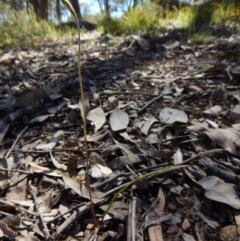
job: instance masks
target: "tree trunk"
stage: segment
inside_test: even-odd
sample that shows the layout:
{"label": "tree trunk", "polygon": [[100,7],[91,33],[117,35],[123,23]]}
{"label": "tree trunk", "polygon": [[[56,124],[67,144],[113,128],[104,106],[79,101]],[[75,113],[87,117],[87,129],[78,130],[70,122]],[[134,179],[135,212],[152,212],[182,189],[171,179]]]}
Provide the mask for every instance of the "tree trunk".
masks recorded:
{"label": "tree trunk", "polygon": [[60,4],[60,0],[56,0],[56,12],[58,20],[61,21],[61,11]]}
{"label": "tree trunk", "polygon": [[38,19],[48,20],[48,0],[30,0],[30,1],[33,6],[34,11]]}
{"label": "tree trunk", "polygon": [[102,14],[104,14],[103,8],[102,7],[102,3],[101,5],[100,0],[98,0],[99,7]]}
{"label": "tree trunk", "polygon": [[80,10],[80,6],[78,0],[70,0],[70,2],[72,5],[78,17],[78,19],[82,19],[82,18]]}
{"label": "tree trunk", "polygon": [[106,19],[109,19],[110,17],[110,12],[109,1],[108,0],[104,0],[105,15]]}
{"label": "tree trunk", "polygon": [[133,7],[136,7],[138,3],[138,0],[133,0]]}

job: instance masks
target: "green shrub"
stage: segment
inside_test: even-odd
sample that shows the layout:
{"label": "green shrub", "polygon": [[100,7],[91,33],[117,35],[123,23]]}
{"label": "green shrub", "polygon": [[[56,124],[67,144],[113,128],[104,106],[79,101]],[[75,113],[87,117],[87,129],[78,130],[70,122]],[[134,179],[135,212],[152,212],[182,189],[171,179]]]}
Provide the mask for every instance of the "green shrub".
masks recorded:
{"label": "green shrub", "polygon": [[158,5],[150,2],[146,2],[148,3],[145,3],[141,6],[137,6],[134,8],[130,9],[122,18],[123,25],[123,29],[127,32],[143,30],[147,30],[152,29],[159,27],[159,20],[162,16],[160,15],[163,14],[163,13]]}
{"label": "green shrub", "polygon": [[229,15],[233,12],[235,8],[235,4],[233,2],[229,1],[224,1],[218,2],[213,0],[205,3],[201,5],[192,7],[193,11],[195,11],[195,16],[192,23],[193,24],[197,26],[209,24],[219,24],[223,23],[227,20]]}
{"label": "green shrub", "polygon": [[124,26],[121,19],[119,18],[109,18],[101,21],[102,25],[102,26],[98,27],[98,30],[101,32],[110,33],[116,35],[117,35],[121,34],[125,32]]}
{"label": "green shrub", "polygon": [[54,27],[50,24],[44,21],[38,21],[32,9],[26,10],[27,9],[17,11],[8,8],[6,4],[1,4],[0,7],[0,49],[13,48],[20,48],[32,46],[36,44],[45,39],[49,38],[55,34]]}

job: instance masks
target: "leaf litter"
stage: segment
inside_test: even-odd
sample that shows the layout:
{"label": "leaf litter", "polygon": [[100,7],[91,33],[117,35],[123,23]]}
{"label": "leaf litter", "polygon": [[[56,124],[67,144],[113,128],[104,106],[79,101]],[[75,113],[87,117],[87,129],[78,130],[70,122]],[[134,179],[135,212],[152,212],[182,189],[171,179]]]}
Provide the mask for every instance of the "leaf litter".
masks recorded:
{"label": "leaf litter", "polygon": [[[100,227],[94,227],[90,211],[89,194],[86,181],[84,144],[76,62],[76,44],[72,50],[64,41],[27,50],[11,51],[0,56],[0,159],[0,213],[0,239],[31,240],[88,240],[97,236],[99,240],[115,239],[120,240],[231,240],[239,238],[240,181],[239,172],[240,165],[239,118],[239,67],[234,57],[240,46],[237,37],[231,36],[232,45],[222,31],[212,28],[217,37],[202,44],[190,44],[183,29],[174,31],[159,38],[146,38],[135,35],[116,38],[116,44],[112,44],[105,39],[104,53],[98,45],[103,39],[93,32],[90,41],[82,41],[82,71],[84,86],[86,93],[84,97],[87,110],[87,139],[90,156],[90,182],[97,218],[100,224],[105,211],[109,210]],[[170,168],[168,172],[160,174],[154,170],[171,166],[176,168]],[[114,195],[119,193],[109,209],[109,205]],[[223,58],[224,52],[229,54]]]}

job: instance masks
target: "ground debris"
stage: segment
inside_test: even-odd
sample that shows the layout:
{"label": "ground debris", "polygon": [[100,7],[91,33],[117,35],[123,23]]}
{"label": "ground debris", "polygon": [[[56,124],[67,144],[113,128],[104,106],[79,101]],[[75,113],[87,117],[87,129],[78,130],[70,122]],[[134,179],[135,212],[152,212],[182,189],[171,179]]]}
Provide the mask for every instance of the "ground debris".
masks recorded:
{"label": "ground debris", "polygon": [[[239,103],[240,99],[238,65],[230,58],[221,60],[223,50],[237,52],[239,48],[238,38],[232,39],[237,43],[230,46],[223,32],[221,38],[216,37],[209,42],[198,45],[189,43],[184,30],[177,30],[168,35],[158,38],[134,36],[138,44],[124,42],[120,37],[118,45],[106,41],[104,51],[99,44],[102,40],[98,36],[82,43],[82,73],[87,111],[87,142],[90,155],[90,186],[99,227],[94,227],[85,169],[85,146],[82,127],[81,106],[79,94],[76,57],[77,44],[71,50],[67,43],[62,42],[20,51],[11,51],[0,57],[0,119],[0,204],[1,226],[0,237],[21,240],[93,240],[98,236],[99,240],[173,240],[231,240],[239,238],[240,182],[240,152]],[[118,194],[109,210],[109,204],[116,193]],[[220,34],[216,29],[212,31]]]}

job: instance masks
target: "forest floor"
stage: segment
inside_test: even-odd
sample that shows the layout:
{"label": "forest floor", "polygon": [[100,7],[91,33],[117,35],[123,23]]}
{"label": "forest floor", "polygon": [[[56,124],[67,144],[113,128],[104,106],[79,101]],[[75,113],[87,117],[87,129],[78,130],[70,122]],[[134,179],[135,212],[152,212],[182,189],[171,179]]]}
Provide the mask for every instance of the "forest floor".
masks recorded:
{"label": "forest floor", "polygon": [[[77,38],[71,46],[65,41],[57,42],[46,42],[32,49],[6,52],[0,58],[0,204],[0,236],[2,240],[106,240],[192,241],[197,240],[239,240],[240,234],[240,102],[240,55],[239,32],[214,27],[212,31],[214,35],[202,44],[191,44],[188,40],[188,33],[184,30],[175,30],[164,35],[146,39],[135,36],[113,38],[109,35],[102,39],[96,31],[83,34],[81,43],[82,75],[88,108],[87,114],[88,124],[87,136],[90,164],[91,185],[97,223],[102,226],[94,225],[85,177],[85,152],[81,116],[79,104],[79,84],[77,72]],[[116,198],[102,221],[103,216],[113,197],[117,193]]]}

